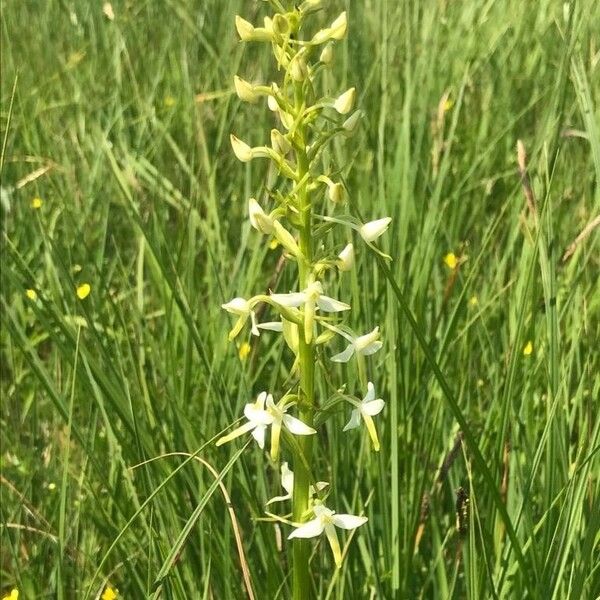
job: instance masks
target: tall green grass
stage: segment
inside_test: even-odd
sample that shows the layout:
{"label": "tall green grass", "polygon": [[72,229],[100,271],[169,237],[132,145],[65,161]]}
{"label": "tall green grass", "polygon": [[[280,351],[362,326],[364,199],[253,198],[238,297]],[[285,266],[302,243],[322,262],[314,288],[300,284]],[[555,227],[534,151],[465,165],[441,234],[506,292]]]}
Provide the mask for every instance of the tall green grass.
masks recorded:
{"label": "tall green grass", "polygon": [[[2,367],[1,592],[18,586],[23,598],[97,598],[108,582],[126,598],[244,598],[243,565],[247,567],[255,598],[287,598],[290,586],[285,527],[264,519],[264,501],[280,492],[277,473],[265,454],[244,452],[242,443],[216,449],[213,441],[257,391],[282,387],[284,344],[265,333],[244,361],[225,337],[230,321],[218,305],[231,297],[270,288],[286,291],[296,284],[278,268],[280,250],[264,250],[245,220],[246,197],[261,194],[264,164],[239,165],[227,144],[229,132],[244,130],[253,144],[262,140],[272,118],[264,106],[242,106],[233,93],[232,76],[269,79],[268,52],[237,43],[232,16],[262,17],[262,2],[223,0],[113,1],[114,22],[102,15],[102,2],[5,2],[2,12]],[[349,512],[366,506],[369,524],[357,531],[341,570],[336,573],[327,552],[316,546],[312,574],[317,598],[596,598],[600,593],[599,255],[597,230],[590,232],[566,262],[562,254],[600,211],[600,9],[595,1],[522,3],[512,0],[472,2],[332,1],[323,22],[347,8],[351,32],[335,57],[345,80],[327,81],[333,91],[356,84],[366,117],[353,146],[334,149],[352,168],[345,174],[354,213],[395,218],[386,240],[393,263],[377,265],[364,247],[342,297],[352,297],[357,331],[381,322],[386,346],[373,361],[387,406],[381,421],[382,452],[375,456],[359,433],[341,435],[344,414],[330,421],[320,477],[336,481],[334,505]],[[515,157],[518,138],[524,142],[538,216],[529,215]],[[464,259],[454,272],[442,260],[449,251]],[[91,295],[79,301],[74,289],[83,282],[91,283]],[[457,528],[457,489],[465,492]],[[230,494],[234,522],[221,486]],[[44,202],[38,210],[30,205],[36,195]]]}

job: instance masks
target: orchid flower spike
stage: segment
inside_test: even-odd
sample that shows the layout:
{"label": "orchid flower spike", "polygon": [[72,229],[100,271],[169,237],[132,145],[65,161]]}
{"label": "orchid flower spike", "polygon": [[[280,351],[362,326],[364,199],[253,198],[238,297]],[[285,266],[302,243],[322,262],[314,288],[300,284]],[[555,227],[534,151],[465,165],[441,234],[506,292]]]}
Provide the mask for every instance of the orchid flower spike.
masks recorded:
{"label": "orchid flower spike", "polygon": [[347,304],[324,295],[322,285],[319,281],[311,283],[304,291],[286,294],[272,294],[271,297],[274,302],[283,306],[297,308],[304,305],[304,334],[306,343],[310,344],[312,340],[315,311],[317,308],[325,312],[338,312],[348,310],[352,308]]}
{"label": "orchid flower spike", "polygon": [[[266,505],[287,500],[292,498],[294,481],[294,473],[290,470],[287,462],[283,462],[280,469],[281,476],[280,477],[282,486],[286,492],[285,495],[274,497],[267,501]],[[320,481],[315,484],[315,486],[309,486],[309,494],[312,498],[317,492],[323,490],[330,485],[326,482]]]}
{"label": "orchid flower spike", "polygon": [[341,567],[342,561],[342,555],[335,527],[349,530],[353,530],[367,522],[367,517],[347,514],[337,514],[322,504],[317,504],[312,508],[315,518],[305,523],[299,525],[288,537],[288,539],[299,538],[309,538],[316,537],[325,532],[333,553],[335,564],[337,568]]}
{"label": "orchid flower spike", "polygon": [[367,356],[375,353],[382,348],[383,344],[379,339],[380,335],[378,325],[370,332],[361,336],[352,336],[336,328],[336,331],[350,342],[344,351],[331,357],[332,362],[348,362],[355,353]]}
{"label": "orchid flower spike", "polygon": [[230,313],[238,316],[238,319],[229,334],[229,341],[232,341],[240,332],[249,317],[251,320],[251,331],[253,335],[258,336],[260,335],[257,325],[255,313],[250,302],[241,297],[237,297],[226,303],[222,304],[221,307]]}
{"label": "orchid flower spike", "polygon": [[382,399],[376,399],[376,395],[374,386],[372,382],[368,382],[368,389],[367,393],[361,402],[356,403],[356,408],[352,411],[350,419],[343,429],[344,432],[360,426],[361,416],[364,421],[372,441],[373,447],[375,451],[380,451],[380,445],[373,419],[372,417],[378,414],[383,410],[385,403]]}
{"label": "orchid flower spike", "polygon": [[276,461],[279,453],[279,444],[282,425],[291,433],[295,435],[313,435],[317,431],[291,415],[286,414],[287,408],[285,398],[276,405],[273,400],[273,395],[261,392],[254,403],[247,403],[244,408],[244,415],[248,422],[217,440],[216,445],[220,446],[250,431],[261,449],[264,449],[266,429],[271,426],[271,457]]}

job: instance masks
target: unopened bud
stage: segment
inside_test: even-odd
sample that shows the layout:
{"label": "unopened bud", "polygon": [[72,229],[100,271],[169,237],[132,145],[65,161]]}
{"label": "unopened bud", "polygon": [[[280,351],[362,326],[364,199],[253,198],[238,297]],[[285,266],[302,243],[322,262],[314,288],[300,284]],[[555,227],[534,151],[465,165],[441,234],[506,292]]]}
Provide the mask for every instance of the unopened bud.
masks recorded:
{"label": "unopened bud", "polygon": [[271,145],[274,151],[284,156],[290,151],[292,147],[290,142],[282,135],[280,131],[276,129],[271,129]]}
{"label": "unopened bud", "polygon": [[284,35],[288,33],[290,29],[289,23],[287,19],[284,15],[280,14],[276,14],[273,18],[272,24],[274,32],[281,35]]}
{"label": "unopened bud", "polygon": [[348,113],[353,108],[355,100],[356,94],[355,88],[352,87],[338,97],[333,104],[333,107],[338,113],[343,115]]}
{"label": "unopened bud", "polygon": [[349,243],[340,253],[338,256],[338,269],[345,272],[351,270],[354,264],[354,251],[353,244]]}
{"label": "unopened bud", "polygon": [[344,10],[333,22],[330,27],[331,31],[332,31],[331,38],[337,40],[341,40],[345,36],[347,29],[347,15]]}
{"label": "unopened bud", "polygon": [[296,55],[292,60],[290,67],[290,74],[293,79],[298,82],[304,81],[308,76],[308,68],[306,63],[304,59],[301,55]]}
{"label": "unopened bud", "polygon": [[254,27],[251,23],[239,16],[236,16],[236,28],[241,40],[246,42],[249,41],[271,41],[273,37],[272,27],[268,28],[268,24],[265,19],[265,28],[260,28]]}
{"label": "unopened bud", "polygon": [[292,234],[283,227],[278,221],[274,220],[273,223],[273,231],[275,236],[282,246],[292,255],[297,257],[301,256],[301,252]]}
{"label": "unopened bud", "polygon": [[359,110],[357,110],[349,117],[344,122],[342,126],[346,133],[351,134],[355,131],[359,121],[362,116],[362,112]]}
{"label": "unopened bud", "polygon": [[362,225],[358,230],[362,238],[367,242],[372,242],[383,234],[387,229],[392,219],[388,217],[368,222]]}
{"label": "unopened bud", "polygon": [[247,162],[251,160],[253,156],[252,148],[244,142],[235,136],[236,135],[230,134],[230,140],[232,148],[236,156],[239,160],[243,162]]}
{"label": "unopened bud", "polygon": [[264,212],[262,208],[254,198],[250,198],[248,203],[249,215],[249,219],[252,227],[264,234],[271,235],[274,231],[274,220]]}
{"label": "unopened bud", "polygon": [[320,55],[319,59],[322,63],[326,64],[330,64],[333,58],[333,51],[332,44],[327,44],[323,49]]}
{"label": "unopened bud", "polygon": [[236,92],[239,98],[244,101],[255,104],[260,96],[254,91],[254,86],[248,82],[236,75],[234,78],[234,83]]}
{"label": "unopened bud", "polygon": [[328,196],[331,201],[337,204],[342,204],[345,200],[345,192],[344,188],[342,184],[338,182],[339,183],[334,183],[328,184]]}

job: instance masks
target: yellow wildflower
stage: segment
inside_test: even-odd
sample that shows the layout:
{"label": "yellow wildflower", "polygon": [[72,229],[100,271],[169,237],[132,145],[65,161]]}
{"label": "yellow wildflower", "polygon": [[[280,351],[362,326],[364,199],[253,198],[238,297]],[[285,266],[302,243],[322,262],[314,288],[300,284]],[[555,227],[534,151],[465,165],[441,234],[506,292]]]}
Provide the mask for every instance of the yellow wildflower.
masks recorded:
{"label": "yellow wildflower", "polygon": [[77,297],[81,300],[85,299],[90,293],[91,291],[91,286],[87,283],[85,283],[79,286],[78,286],[76,291]]}
{"label": "yellow wildflower", "polygon": [[171,95],[167,95],[164,99],[164,106],[168,108],[169,108],[173,107],[176,103],[176,99],[172,96]]}
{"label": "yellow wildflower", "polygon": [[446,266],[453,270],[457,267],[459,263],[458,259],[454,253],[450,252],[443,259]]}
{"label": "yellow wildflower", "polygon": [[15,588],[10,592],[11,593],[4,596],[3,596],[2,600],[18,600],[19,594],[19,592],[17,588]]}
{"label": "yellow wildflower", "polygon": [[251,345],[247,342],[243,342],[240,346],[238,351],[239,357],[241,360],[245,360],[249,355],[251,351]]}
{"label": "yellow wildflower", "polygon": [[27,289],[25,292],[26,297],[32,301],[33,301],[37,300],[37,294],[35,290],[31,289]]}
{"label": "yellow wildflower", "polygon": [[34,209],[40,209],[43,203],[42,199],[38,197],[34,197],[31,201],[31,207]]}
{"label": "yellow wildflower", "polygon": [[115,600],[118,596],[118,590],[111,588],[113,587],[107,586],[104,592],[101,597],[101,600]]}
{"label": "yellow wildflower", "polygon": [[532,354],[533,350],[533,346],[532,341],[528,341],[525,346],[523,350],[523,354],[524,356],[528,356]]}
{"label": "yellow wildflower", "polygon": [[450,110],[453,106],[454,105],[454,101],[449,98],[445,100],[443,107],[444,112],[446,112]]}
{"label": "yellow wildflower", "polygon": [[478,297],[475,295],[473,295],[469,300],[469,305],[473,307],[477,306],[478,304]]}
{"label": "yellow wildflower", "polygon": [[269,249],[274,250],[279,246],[279,241],[276,239],[278,238],[274,238],[270,241],[269,245]]}

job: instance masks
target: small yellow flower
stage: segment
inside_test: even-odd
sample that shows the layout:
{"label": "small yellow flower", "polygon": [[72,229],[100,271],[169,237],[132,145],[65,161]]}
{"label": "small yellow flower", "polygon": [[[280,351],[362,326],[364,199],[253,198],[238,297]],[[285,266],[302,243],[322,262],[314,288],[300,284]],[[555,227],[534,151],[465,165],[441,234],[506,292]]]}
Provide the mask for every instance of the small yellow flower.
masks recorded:
{"label": "small yellow flower", "polygon": [[251,345],[247,342],[243,342],[240,346],[238,351],[239,357],[242,360],[246,360],[249,355],[251,351]]}
{"label": "small yellow flower", "polygon": [[113,587],[107,586],[104,592],[101,597],[101,600],[115,600],[118,596],[118,590],[111,588]]}
{"label": "small yellow flower", "polygon": [[456,256],[453,252],[449,252],[443,259],[446,266],[453,270],[458,266],[459,262],[458,258]]}
{"label": "small yellow flower", "polygon": [[269,249],[274,250],[279,246],[279,241],[275,238],[274,238],[270,241],[269,245]]}
{"label": "small yellow flower", "polygon": [[31,201],[31,207],[34,209],[39,209],[41,208],[43,203],[42,199],[38,197],[34,197]]}
{"label": "small yellow flower", "polygon": [[523,350],[523,354],[524,356],[528,356],[532,354],[533,350],[533,346],[532,341],[528,341],[525,346]]}
{"label": "small yellow flower", "polygon": [[453,106],[454,105],[454,101],[449,98],[444,102],[443,108],[445,113],[446,112],[449,111]]}
{"label": "small yellow flower", "polygon": [[76,291],[77,297],[81,300],[85,299],[90,293],[91,291],[91,286],[87,283],[85,283],[79,286],[78,286]]}
{"label": "small yellow flower", "polygon": [[477,306],[479,302],[478,301],[478,297],[475,295],[469,299],[469,305],[473,307]]}
{"label": "small yellow flower", "polygon": [[54,491],[56,488],[57,487],[55,483],[54,482],[50,482],[49,484],[48,482],[47,489],[50,491]]}
{"label": "small yellow flower", "polygon": [[25,292],[26,297],[32,301],[33,301],[37,300],[37,294],[35,290],[31,289],[27,289]]}
{"label": "small yellow flower", "polygon": [[18,600],[19,594],[19,592],[17,588],[13,588],[10,594],[3,596],[2,600]]}
{"label": "small yellow flower", "polygon": [[168,108],[169,108],[173,107],[176,103],[176,99],[172,96],[171,95],[167,95],[164,99],[164,106]]}

